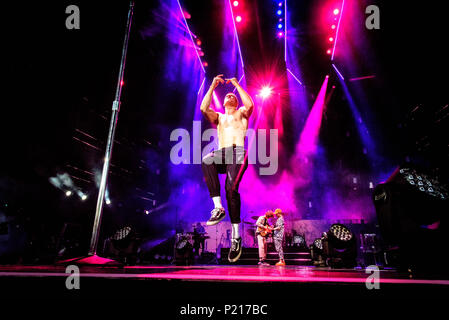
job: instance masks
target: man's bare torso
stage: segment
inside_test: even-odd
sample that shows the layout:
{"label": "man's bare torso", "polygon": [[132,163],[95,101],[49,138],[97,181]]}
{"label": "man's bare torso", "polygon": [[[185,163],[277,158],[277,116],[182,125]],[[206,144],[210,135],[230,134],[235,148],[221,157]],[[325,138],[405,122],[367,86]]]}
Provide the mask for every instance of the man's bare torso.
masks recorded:
{"label": "man's bare torso", "polygon": [[234,145],[244,147],[244,141],[246,133],[248,126],[248,119],[242,115],[242,113],[237,109],[234,113],[230,114],[223,114],[219,113],[218,120],[217,129],[219,144],[219,149],[227,147],[231,147]]}

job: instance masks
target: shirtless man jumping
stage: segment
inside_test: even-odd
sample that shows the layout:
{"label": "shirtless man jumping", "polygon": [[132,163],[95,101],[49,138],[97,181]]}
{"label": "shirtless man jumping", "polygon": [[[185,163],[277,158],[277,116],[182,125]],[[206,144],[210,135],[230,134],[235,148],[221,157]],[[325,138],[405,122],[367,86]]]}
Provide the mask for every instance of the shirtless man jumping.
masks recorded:
{"label": "shirtless man jumping", "polygon": [[[219,149],[212,152],[202,159],[202,168],[209,192],[215,206],[211,213],[211,218],[208,220],[207,225],[215,225],[225,218],[225,211],[221,202],[220,192],[219,173],[226,174],[226,180],[225,184],[226,196],[230,218],[232,225],[232,235],[231,248],[227,259],[231,262],[235,262],[240,258],[242,250],[242,240],[239,233],[241,203],[238,188],[244,172],[248,165],[246,158],[246,151],[244,148],[244,141],[248,125],[249,118],[254,108],[254,104],[251,98],[239,84],[237,78],[226,79],[222,79],[222,75],[218,75],[213,79],[212,83],[201,104],[201,110],[204,116],[212,123],[217,125],[218,138],[219,142]],[[220,83],[224,84],[225,82],[234,84],[242,100],[243,106],[237,109],[238,105],[238,100],[236,95],[231,92],[226,95],[224,101],[225,113],[219,113],[210,108],[213,91]]]}

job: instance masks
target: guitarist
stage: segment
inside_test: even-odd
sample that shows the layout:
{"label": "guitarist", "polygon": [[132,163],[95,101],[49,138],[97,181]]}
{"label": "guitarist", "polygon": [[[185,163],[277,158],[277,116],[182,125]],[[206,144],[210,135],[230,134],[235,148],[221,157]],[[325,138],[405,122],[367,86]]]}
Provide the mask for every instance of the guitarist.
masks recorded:
{"label": "guitarist", "polygon": [[266,237],[271,233],[273,229],[268,223],[268,219],[273,217],[274,213],[269,209],[263,216],[259,217],[256,223],[256,236],[258,241],[259,261],[258,265],[270,265],[266,261],[267,250]]}

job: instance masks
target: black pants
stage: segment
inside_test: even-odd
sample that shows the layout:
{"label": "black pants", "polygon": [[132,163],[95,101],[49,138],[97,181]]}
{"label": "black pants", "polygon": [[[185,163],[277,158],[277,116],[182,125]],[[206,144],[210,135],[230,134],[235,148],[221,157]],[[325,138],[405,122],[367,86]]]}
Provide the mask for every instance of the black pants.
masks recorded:
{"label": "black pants", "polygon": [[220,196],[220,185],[218,175],[219,173],[226,174],[226,180],[225,184],[226,196],[231,223],[240,223],[240,209],[241,203],[238,188],[244,172],[247,168],[248,164],[246,156],[246,152],[243,147],[233,146],[213,151],[203,158],[202,167],[206,183],[208,187],[211,198],[214,197]]}

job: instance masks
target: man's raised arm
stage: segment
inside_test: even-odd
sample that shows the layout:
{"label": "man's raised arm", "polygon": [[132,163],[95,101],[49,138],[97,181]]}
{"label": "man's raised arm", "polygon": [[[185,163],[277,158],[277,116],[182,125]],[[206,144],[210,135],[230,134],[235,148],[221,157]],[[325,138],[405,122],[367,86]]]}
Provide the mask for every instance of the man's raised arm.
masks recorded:
{"label": "man's raised arm", "polygon": [[248,93],[242,88],[238,82],[237,78],[232,78],[230,79],[226,79],[227,83],[231,82],[236,88],[239,94],[242,101],[243,107],[239,108],[240,112],[247,118],[251,115],[254,108],[254,103],[252,99]]}
{"label": "man's raised arm", "polygon": [[214,78],[210,87],[203,99],[202,103],[201,104],[201,111],[206,118],[207,119],[212,123],[216,124],[218,121],[218,113],[213,110],[210,106],[212,99],[212,95],[214,90],[218,85],[220,83],[224,83],[224,81],[221,77],[224,75],[219,75]]}

